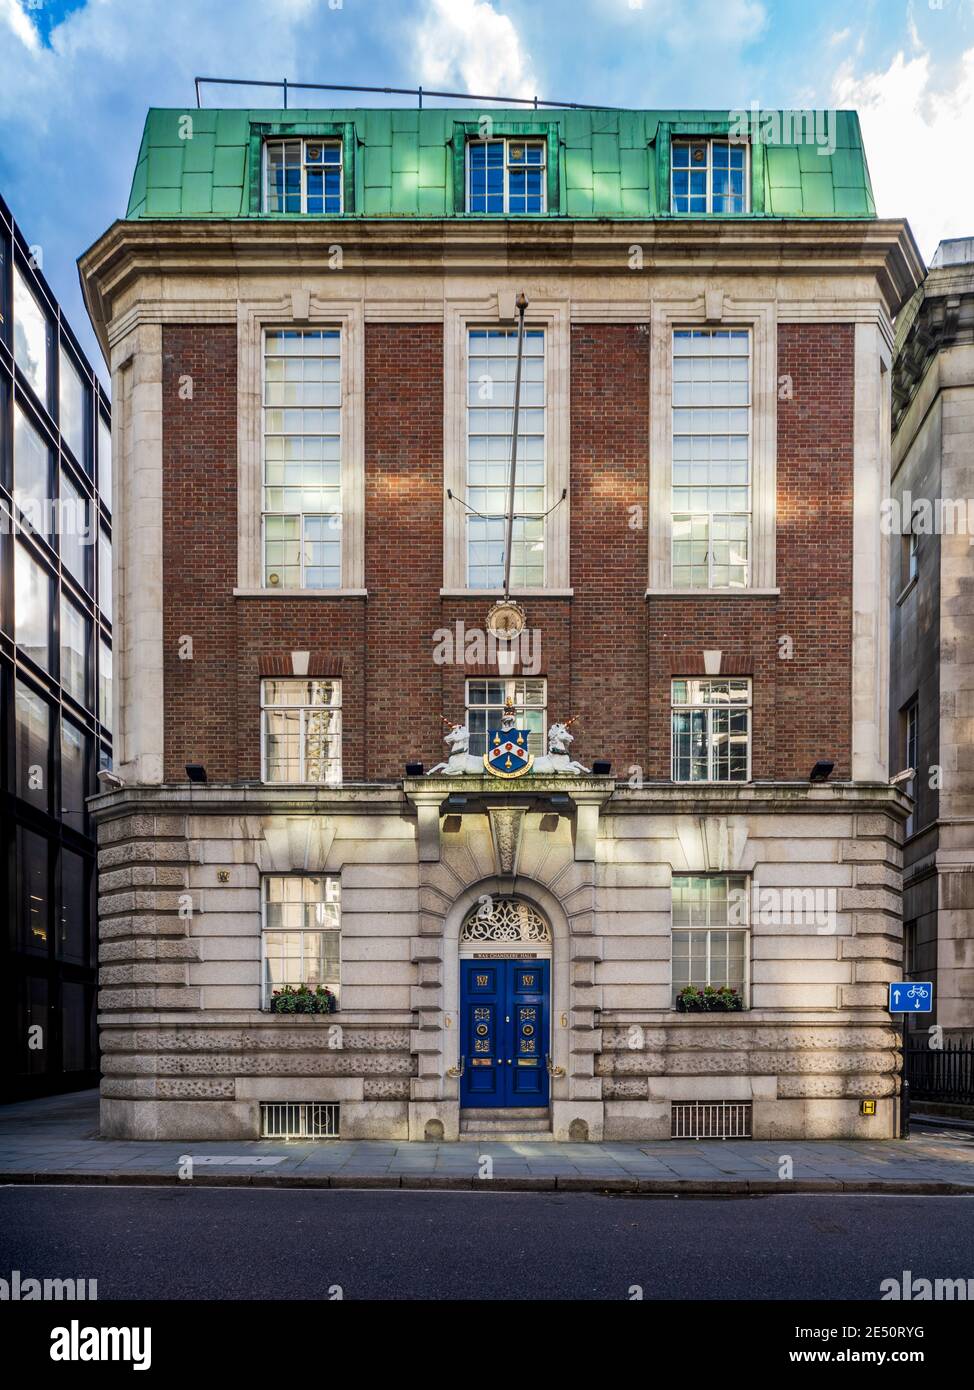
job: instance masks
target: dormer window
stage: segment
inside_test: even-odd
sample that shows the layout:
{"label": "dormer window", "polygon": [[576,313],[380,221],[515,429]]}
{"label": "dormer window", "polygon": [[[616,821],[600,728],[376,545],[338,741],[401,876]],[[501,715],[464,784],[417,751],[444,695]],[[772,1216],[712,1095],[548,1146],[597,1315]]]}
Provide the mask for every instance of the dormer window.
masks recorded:
{"label": "dormer window", "polygon": [[695,215],[747,213],[747,145],[726,140],[701,138],[673,140],[671,148],[671,212]]}
{"label": "dormer window", "polygon": [[264,211],[270,213],[289,213],[313,215],[340,215],[343,210],[342,186],[343,178],[341,141],[309,138],[294,138],[265,141]]}
{"label": "dormer window", "polygon": [[544,214],[546,210],[546,148],[544,140],[505,137],[480,141],[469,141],[467,147],[467,188],[466,211],[474,213],[515,214]]}

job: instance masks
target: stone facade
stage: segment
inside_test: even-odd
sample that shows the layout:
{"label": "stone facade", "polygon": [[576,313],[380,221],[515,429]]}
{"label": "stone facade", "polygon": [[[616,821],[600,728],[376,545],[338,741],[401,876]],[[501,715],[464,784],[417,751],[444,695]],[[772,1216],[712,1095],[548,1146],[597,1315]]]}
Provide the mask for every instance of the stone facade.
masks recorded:
{"label": "stone facade", "polygon": [[[674,1102],[749,1102],[755,1137],[892,1136],[898,1056],[884,985],[900,971],[901,840],[908,799],[890,784],[886,744],[888,556],[878,513],[888,483],[891,317],[920,280],[920,261],[902,222],[803,219],[436,222],[432,220],[117,222],[81,262],[92,316],[112,359],[116,406],[119,790],[99,797],[104,1132],[127,1136],[254,1137],[262,1101],[339,1101],[343,1135],[420,1139],[460,1134],[460,927],[483,896],[523,899],[551,931],[550,1131],[557,1138],[666,1138]],[[541,634],[549,720],[577,715],[575,757],[612,759],[615,775],[555,779],[403,778],[404,763],[439,761],[443,716],[462,718],[465,679],[498,673],[492,660],[433,661],[434,633],[482,626],[495,593],[458,583],[458,508],[449,498],[461,457],[464,325],[509,325],[520,290],[547,335],[551,585],[514,593]],[[259,587],[260,344],[263,327],[339,325],[349,447],[341,589],[303,593]],[[669,583],[671,325],[747,326],[753,333],[754,587],[700,593]],[[329,872],[341,880],[341,1008],[329,1017],[287,1017],[260,1010],[261,875]],[[671,987],[672,876],[744,874],[752,894],[745,1011],[717,1016],[678,1014]],[[261,786],[259,678],[308,667],[343,681],[342,786]],[[721,673],[753,680],[752,766],[748,783],[679,785],[669,781],[670,681],[708,671],[716,655]],[[831,782],[810,784],[809,770],[818,758],[836,763]],[[823,919],[788,909],[806,898],[831,905]],[[185,764],[204,763],[210,781],[187,785]]]}
{"label": "stone facade", "polygon": [[[685,788],[613,789],[602,779],[582,779],[569,789],[575,806],[550,829],[530,806],[515,820],[515,846],[492,831],[492,820],[508,813],[487,778],[477,789],[466,779],[436,786],[409,779],[402,789],[331,794],[299,793],[286,805],[269,790],[149,788],[104,799],[101,855],[103,1122],[107,1132],[135,1137],[254,1137],[261,1100],[341,1101],[343,1135],[423,1138],[432,1120],[447,1138],[458,1134],[457,942],[460,923],[483,894],[514,895],[535,906],[553,931],[552,999],[553,1131],[561,1139],[580,1121],[590,1138],[669,1137],[671,1103],[690,1100],[750,1100],[757,1138],[892,1133],[898,1045],[884,1010],[885,984],[899,970],[900,795],[888,787],[714,789],[689,801]],[[751,935],[750,1008],[737,1016],[679,1016],[670,1007],[670,883],[673,872],[746,872],[758,888],[833,892],[836,913],[816,926],[756,911]],[[284,1018],[259,1011],[259,875],[298,869],[342,876],[342,1010],[324,1018]],[[456,789],[484,794],[484,808],[450,831],[438,803]],[[878,1118],[860,1118],[859,1100],[878,1098]],[[598,816],[587,836],[586,807]]]}
{"label": "stone facade", "polygon": [[[893,537],[901,551],[892,573],[892,634],[891,737],[897,767],[907,768],[906,711],[915,700],[918,726],[914,817],[905,846],[904,921],[909,924],[910,970],[913,978],[935,982],[935,1011],[931,1020],[956,1039],[974,1036],[974,603],[971,540],[974,529],[974,240],[945,241],[935,256],[926,281],[898,322],[894,380],[893,498],[902,527],[917,507],[916,575],[911,577],[907,539]],[[938,524],[936,507],[947,506]]]}

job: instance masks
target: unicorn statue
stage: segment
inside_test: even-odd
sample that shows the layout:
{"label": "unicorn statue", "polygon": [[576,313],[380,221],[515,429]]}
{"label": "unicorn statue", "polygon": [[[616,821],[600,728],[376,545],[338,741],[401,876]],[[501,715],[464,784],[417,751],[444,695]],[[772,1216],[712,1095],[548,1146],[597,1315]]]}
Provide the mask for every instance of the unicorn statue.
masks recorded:
{"label": "unicorn statue", "polygon": [[532,770],[535,775],[579,775],[590,770],[570,757],[569,746],[574,740],[574,736],[569,732],[569,726],[574,720],[563,722],[555,722],[548,731],[548,754],[535,758]]}
{"label": "unicorn statue", "polygon": [[449,730],[443,737],[450,750],[449,758],[428,770],[427,777],[440,773],[446,776],[475,775],[484,775],[485,770],[482,758],[469,754],[470,733],[466,724],[451,724],[445,720],[449,725]]}

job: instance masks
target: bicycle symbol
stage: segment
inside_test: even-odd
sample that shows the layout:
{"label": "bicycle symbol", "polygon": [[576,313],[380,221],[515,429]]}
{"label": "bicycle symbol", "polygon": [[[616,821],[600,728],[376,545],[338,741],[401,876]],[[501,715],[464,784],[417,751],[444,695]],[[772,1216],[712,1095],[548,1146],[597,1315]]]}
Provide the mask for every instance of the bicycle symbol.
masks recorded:
{"label": "bicycle symbol", "polygon": [[921,985],[914,985],[907,992],[907,998],[927,999],[929,991]]}

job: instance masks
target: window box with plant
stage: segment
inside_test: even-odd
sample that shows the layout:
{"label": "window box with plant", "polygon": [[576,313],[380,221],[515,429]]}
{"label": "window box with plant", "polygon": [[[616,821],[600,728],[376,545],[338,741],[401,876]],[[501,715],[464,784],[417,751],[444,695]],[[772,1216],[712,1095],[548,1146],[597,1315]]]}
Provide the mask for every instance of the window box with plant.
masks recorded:
{"label": "window box with plant", "polygon": [[286,985],[273,991],[270,998],[270,1012],[280,1014],[329,1014],[337,1011],[337,999],[330,989],[320,985],[315,988],[302,984],[298,986]]}
{"label": "window box with plant", "polygon": [[676,995],[676,1008],[678,1012],[694,1013],[701,1012],[730,1012],[743,1010],[743,997],[737,990],[728,985],[720,986],[708,985],[701,989],[688,985]]}

